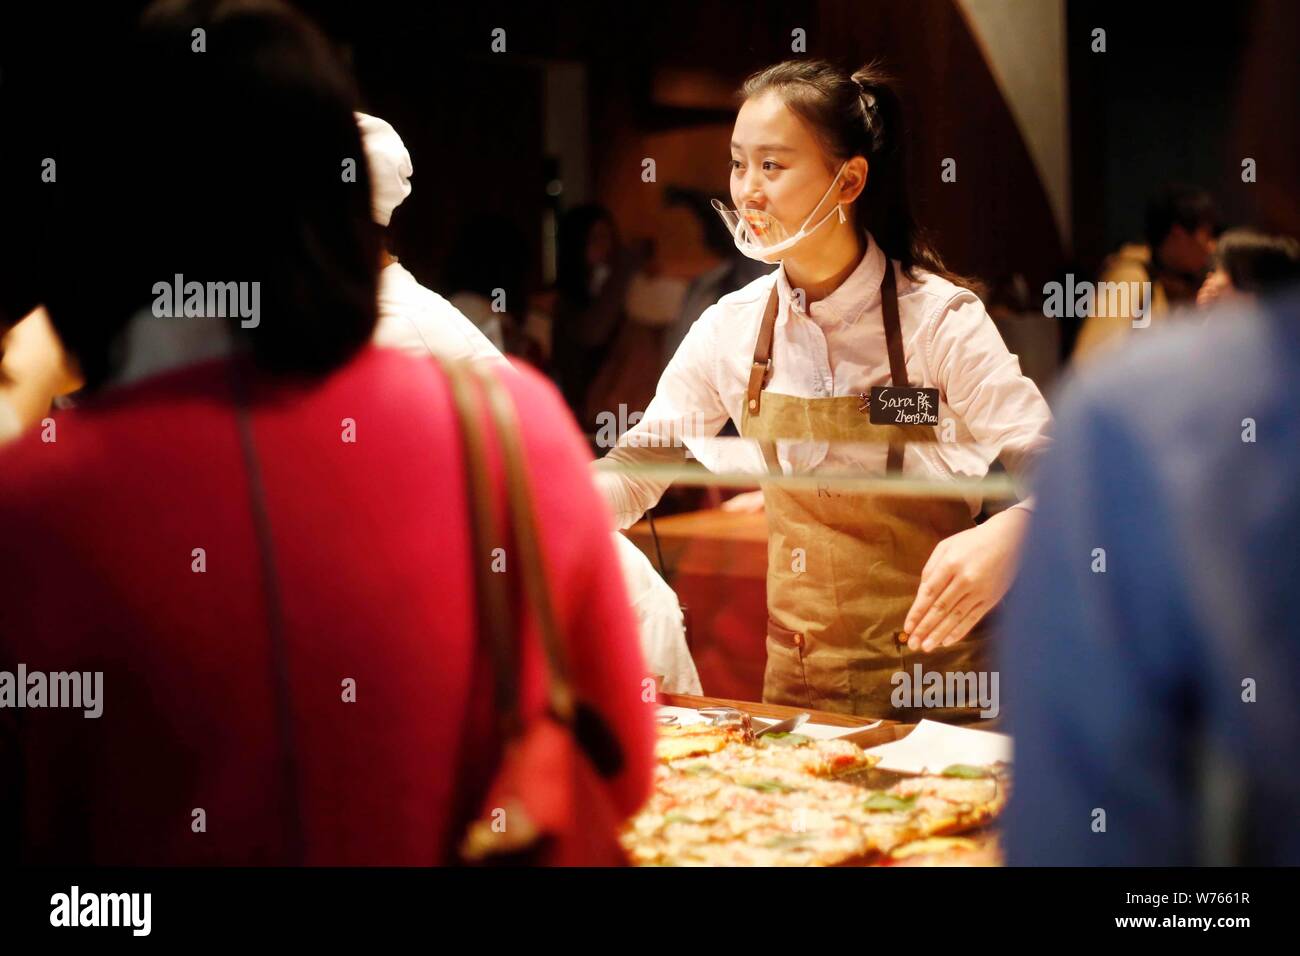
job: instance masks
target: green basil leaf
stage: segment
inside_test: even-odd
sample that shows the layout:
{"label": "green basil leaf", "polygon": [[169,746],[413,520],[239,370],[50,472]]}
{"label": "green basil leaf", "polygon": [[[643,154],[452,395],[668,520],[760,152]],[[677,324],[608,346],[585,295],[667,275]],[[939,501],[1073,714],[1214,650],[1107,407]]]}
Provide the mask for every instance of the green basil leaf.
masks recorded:
{"label": "green basil leaf", "polygon": [[779,732],[765,735],[761,740],[770,740],[782,746],[803,746],[812,742],[812,738],[801,734],[790,732]]}
{"label": "green basil leaf", "polygon": [[710,775],[716,772],[706,763],[701,763],[681,765],[674,768],[680,773],[692,776]]}
{"label": "green basil leaf", "polygon": [[916,796],[901,797],[881,791],[874,791],[868,798],[862,807],[869,811],[879,811],[884,812],[909,810],[916,802]]}
{"label": "green basil leaf", "polygon": [[980,779],[992,776],[988,768],[978,766],[961,764],[953,764],[942,771],[941,776],[965,779]]}
{"label": "green basil leaf", "polygon": [[791,834],[774,837],[765,844],[767,848],[789,848],[803,844],[808,838],[808,834]]}

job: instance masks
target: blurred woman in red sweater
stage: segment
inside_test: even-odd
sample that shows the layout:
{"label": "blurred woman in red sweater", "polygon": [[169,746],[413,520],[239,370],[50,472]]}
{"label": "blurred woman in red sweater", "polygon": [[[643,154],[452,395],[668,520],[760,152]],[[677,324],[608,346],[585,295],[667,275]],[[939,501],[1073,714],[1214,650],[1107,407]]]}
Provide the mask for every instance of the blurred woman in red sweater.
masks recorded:
{"label": "blurred woman in red sweater", "polygon": [[[0,453],[0,858],[21,862],[119,864],[430,864],[451,862],[501,763],[500,696],[479,634],[468,483],[447,376],[435,362],[370,348],[379,252],[351,84],[311,25],[272,3],[158,4],[145,16],[137,48],[115,58],[122,84],[99,84],[69,152],[80,161],[64,195],[62,263],[77,280],[45,291],[54,326],[88,382],[84,402]],[[586,473],[587,452],[557,393],[536,374],[492,373],[527,427],[521,440],[549,600],[586,731],[604,731],[598,786],[616,815],[629,815],[649,793],[653,731],[638,644],[602,507]],[[536,614],[520,598],[520,705],[526,726],[550,709]],[[59,673],[103,676],[95,707],[58,709],[53,680],[36,693],[33,675]],[[500,455],[491,455],[479,490],[499,502],[506,493]]]}

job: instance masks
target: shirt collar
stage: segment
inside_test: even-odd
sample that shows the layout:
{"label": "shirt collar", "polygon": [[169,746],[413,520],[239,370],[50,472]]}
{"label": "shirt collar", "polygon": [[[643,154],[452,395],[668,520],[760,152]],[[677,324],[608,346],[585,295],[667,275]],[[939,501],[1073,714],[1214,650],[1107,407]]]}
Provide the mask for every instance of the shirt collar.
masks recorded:
{"label": "shirt collar", "polygon": [[[883,277],[886,258],[868,232],[866,251],[853,271],[830,295],[812,304],[803,311],[795,308],[796,313],[822,323],[844,322],[850,325],[876,307],[879,301],[880,284]],[[792,290],[782,262],[776,273],[781,307],[778,313],[778,322],[784,321],[791,307]]]}

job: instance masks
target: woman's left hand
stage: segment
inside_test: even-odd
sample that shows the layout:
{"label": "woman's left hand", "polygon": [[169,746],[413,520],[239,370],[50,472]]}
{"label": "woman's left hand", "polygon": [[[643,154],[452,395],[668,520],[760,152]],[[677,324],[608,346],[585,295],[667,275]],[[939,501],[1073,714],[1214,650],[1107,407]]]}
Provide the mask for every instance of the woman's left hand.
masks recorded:
{"label": "woman's left hand", "polygon": [[1004,596],[1014,577],[1022,539],[1030,516],[1024,508],[1014,508],[994,516],[982,524],[944,539],[936,547],[923,569],[917,596],[905,619],[902,638],[910,649],[926,652],[951,645],[963,639],[980,619]]}

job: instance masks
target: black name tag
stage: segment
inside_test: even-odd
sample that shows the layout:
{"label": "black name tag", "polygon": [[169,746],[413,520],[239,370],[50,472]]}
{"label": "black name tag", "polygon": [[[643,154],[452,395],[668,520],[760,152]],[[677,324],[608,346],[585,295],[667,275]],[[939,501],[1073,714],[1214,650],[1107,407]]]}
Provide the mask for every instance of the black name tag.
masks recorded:
{"label": "black name tag", "polygon": [[939,425],[939,393],[937,388],[881,386],[873,386],[865,397],[869,412],[869,419],[872,424],[883,425]]}

